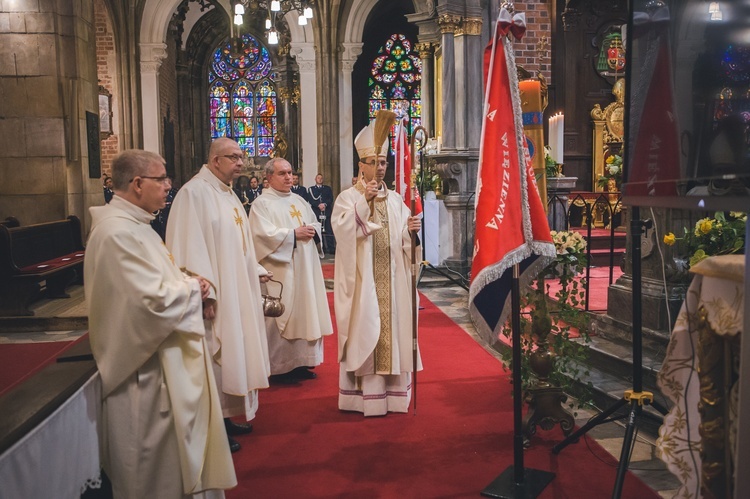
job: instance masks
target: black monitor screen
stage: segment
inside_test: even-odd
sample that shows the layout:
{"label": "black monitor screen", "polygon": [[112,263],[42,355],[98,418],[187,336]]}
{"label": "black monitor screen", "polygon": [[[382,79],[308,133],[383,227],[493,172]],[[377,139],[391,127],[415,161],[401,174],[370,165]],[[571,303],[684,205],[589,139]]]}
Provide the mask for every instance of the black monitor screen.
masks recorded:
{"label": "black monitor screen", "polygon": [[626,91],[625,182],[623,186],[623,202],[629,205],[748,211],[750,201],[750,0],[730,0],[712,2],[701,0],[630,0],[630,18],[626,34]]}

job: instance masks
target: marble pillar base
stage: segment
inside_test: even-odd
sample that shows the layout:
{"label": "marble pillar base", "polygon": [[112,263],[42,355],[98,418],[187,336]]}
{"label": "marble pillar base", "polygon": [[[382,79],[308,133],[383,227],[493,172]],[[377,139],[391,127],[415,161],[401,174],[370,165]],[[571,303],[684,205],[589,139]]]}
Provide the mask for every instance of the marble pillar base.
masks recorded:
{"label": "marble pillar base", "polygon": [[[682,304],[685,290],[684,285],[668,285],[669,306],[665,300],[662,282],[643,277],[641,301],[642,305],[642,324],[644,339],[648,337],[658,343],[667,344],[671,329],[668,319],[675,320]],[[607,315],[603,318],[608,320],[598,321],[598,331],[602,336],[632,341],[632,308],[633,300],[632,275],[624,274],[612,285],[608,289]]]}

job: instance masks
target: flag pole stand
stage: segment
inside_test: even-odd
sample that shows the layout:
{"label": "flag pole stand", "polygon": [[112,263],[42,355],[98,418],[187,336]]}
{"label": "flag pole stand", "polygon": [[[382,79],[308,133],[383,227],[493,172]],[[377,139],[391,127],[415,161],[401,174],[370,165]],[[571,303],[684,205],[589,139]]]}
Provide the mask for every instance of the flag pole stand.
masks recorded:
{"label": "flag pole stand", "polygon": [[635,430],[639,418],[642,414],[644,406],[650,405],[663,414],[667,415],[667,409],[653,399],[653,393],[643,390],[642,366],[642,306],[641,283],[641,237],[645,228],[649,228],[653,225],[651,220],[640,220],[640,208],[634,205],[631,209],[631,219],[632,293],[633,381],[632,389],[627,389],[622,397],[610,407],[593,418],[585,425],[552,448],[552,453],[557,454],[569,444],[577,441],[583,435],[597,425],[624,418],[624,414],[610,417],[623,407],[629,404],[630,410],[627,421],[612,498],[617,499],[621,497],[625,477],[634,443]]}
{"label": "flag pole stand", "polygon": [[519,264],[514,264],[512,272],[511,306],[513,385],[514,439],[513,443],[514,453],[514,464],[510,466],[481,492],[483,496],[506,499],[530,499],[538,497],[555,476],[554,473],[536,469],[524,468],[524,438],[522,418],[522,393],[520,367],[521,363],[521,337]]}

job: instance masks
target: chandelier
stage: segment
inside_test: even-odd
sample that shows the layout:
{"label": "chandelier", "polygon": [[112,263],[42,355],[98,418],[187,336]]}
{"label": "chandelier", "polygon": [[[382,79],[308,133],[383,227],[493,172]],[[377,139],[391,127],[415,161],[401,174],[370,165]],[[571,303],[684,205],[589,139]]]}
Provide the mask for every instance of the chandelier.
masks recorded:
{"label": "chandelier", "polygon": [[313,18],[313,8],[314,0],[230,0],[234,17],[232,25],[231,37],[233,41],[240,37],[239,28],[244,22],[244,17],[246,13],[254,15],[265,15],[265,28],[267,42],[271,45],[276,45],[279,41],[279,31],[277,27],[277,21],[284,17],[289,12],[296,11],[298,15],[298,25],[303,26],[308,24],[308,19]]}

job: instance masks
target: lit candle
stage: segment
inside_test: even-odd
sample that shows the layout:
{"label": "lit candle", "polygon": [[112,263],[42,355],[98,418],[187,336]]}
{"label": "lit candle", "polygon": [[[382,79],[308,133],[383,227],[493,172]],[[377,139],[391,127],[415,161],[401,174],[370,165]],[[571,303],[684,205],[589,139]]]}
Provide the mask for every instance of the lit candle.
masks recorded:
{"label": "lit candle", "polygon": [[564,164],[564,115],[561,113],[559,113],[557,133],[558,133],[557,144],[558,149],[558,153],[557,160],[558,164]]}
{"label": "lit candle", "polygon": [[558,163],[556,155],[557,155],[557,115],[554,115],[549,118],[548,125],[548,138],[550,151],[550,155],[555,162]]}

